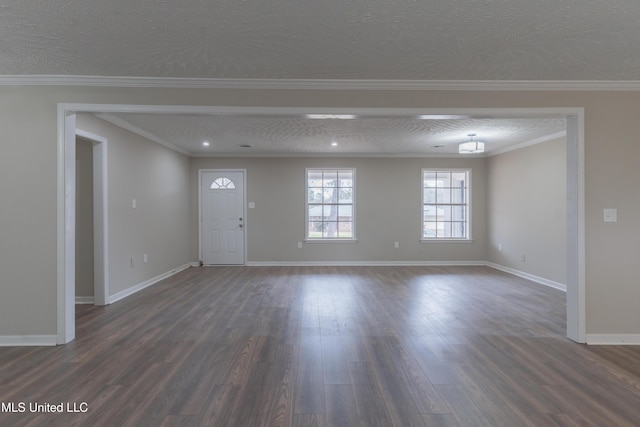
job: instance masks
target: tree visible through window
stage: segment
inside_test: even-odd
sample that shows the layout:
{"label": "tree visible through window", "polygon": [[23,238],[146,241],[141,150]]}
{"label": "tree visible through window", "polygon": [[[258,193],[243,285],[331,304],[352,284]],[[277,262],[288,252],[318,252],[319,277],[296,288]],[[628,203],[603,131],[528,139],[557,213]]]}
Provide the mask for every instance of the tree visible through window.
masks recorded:
{"label": "tree visible through window", "polygon": [[307,201],[307,225],[306,238],[311,240],[316,239],[355,239],[354,214],[354,181],[355,169],[307,169],[306,197]]}
{"label": "tree visible through window", "polygon": [[469,197],[470,193],[469,186],[470,170],[429,170],[423,169],[423,221],[422,240],[439,239],[455,239],[466,240],[470,239],[469,226],[470,220]]}

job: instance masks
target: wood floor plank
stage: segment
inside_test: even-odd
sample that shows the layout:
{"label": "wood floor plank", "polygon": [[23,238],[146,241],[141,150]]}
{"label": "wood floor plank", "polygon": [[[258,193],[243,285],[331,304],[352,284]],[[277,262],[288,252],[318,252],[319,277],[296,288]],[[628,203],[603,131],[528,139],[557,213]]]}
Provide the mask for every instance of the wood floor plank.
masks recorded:
{"label": "wood floor plank", "polygon": [[351,362],[349,365],[350,377],[360,421],[363,426],[373,426],[377,425],[384,426],[393,426],[391,415],[386,407],[382,393],[368,364],[363,362]]}
{"label": "wood floor plank", "polygon": [[300,340],[300,355],[297,367],[295,388],[296,392],[294,403],[294,414],[325,414],[325,402],[324,375],[322,367],[322,352],[321,337],[312,335],[310,336],[303,335]]}
{"label": "wood floor plank", "polygon": [[357,427],[362,426],[358,412],[351,384],[329,384],[325,386],[326,406],[326,413],[325,417],[327,426],[336,427]]}
{"label": "wood floor plank", "polygon": [[[640,346],[613,347],[609,346],[587,347],[565,339],[565,293],[490,268],[453,266],[367,267],[280,266],[189,268],[110,306],[77,306],[75,342],[56,347],[0,348],[0,401],[6,405],[0,413],[0,426],[218,426],[230,427],[355,426],[378,427],[491,425],[496,426],[640,426]],[[11,402],[87,403],[87,413],[8,413]]]}

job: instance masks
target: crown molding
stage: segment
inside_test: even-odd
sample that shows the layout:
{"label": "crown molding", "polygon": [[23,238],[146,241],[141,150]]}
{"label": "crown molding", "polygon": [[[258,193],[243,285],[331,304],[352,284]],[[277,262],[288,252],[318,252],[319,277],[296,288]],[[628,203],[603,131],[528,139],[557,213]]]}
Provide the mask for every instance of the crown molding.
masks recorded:
{"label": "crown molding", "polygon": [[640,80],[620,81],[592,80],[565,81],[547,80],[390,80],[324,79],[235,79],[201,78],[142,77],[55,75],[9,75],[0,77],[0,86],[75,86],[108,87],[166,88],[201,89],[265,89],[332,90],[408,90],[477,91],[640,91]]}

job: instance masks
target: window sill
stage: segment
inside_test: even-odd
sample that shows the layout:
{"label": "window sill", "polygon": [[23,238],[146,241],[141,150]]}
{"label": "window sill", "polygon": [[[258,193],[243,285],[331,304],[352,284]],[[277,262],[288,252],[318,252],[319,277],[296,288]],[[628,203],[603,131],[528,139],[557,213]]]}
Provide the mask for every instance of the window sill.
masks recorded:
{"label": "window sill", "polygon": [[306,239],[305,238],[304,243],[356,243],[359,241],[356,239]]}

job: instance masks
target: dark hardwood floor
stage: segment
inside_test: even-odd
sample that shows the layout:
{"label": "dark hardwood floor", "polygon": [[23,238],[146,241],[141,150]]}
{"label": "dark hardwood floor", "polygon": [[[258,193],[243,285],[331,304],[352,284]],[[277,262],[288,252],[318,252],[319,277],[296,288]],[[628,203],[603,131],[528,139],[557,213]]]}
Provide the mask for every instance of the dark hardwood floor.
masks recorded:
{"label": "dark hardwood floor", "polygon": [[[26,404],[25,413],[0,413],[0,426],[366,426],[640,426],[640,347],[587,347],[565,339],[565,294],[486,267],[225,267],[217,268],[192,268],[108,307],[77,306],[77,339],[64,347],[0,348],[0,403]],[[29,413],[29,403],[68,403],[87,412],[67,413]]]}

